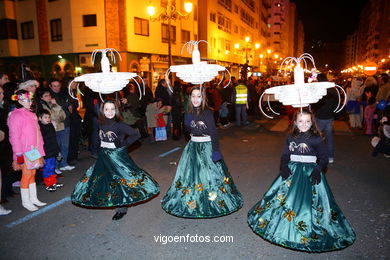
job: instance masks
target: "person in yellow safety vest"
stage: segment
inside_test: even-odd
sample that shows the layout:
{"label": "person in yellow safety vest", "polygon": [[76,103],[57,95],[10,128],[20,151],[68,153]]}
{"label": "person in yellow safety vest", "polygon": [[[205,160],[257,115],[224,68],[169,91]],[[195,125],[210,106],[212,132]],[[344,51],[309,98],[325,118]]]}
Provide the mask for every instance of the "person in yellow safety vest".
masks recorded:
{"label": "person in yellow safety vest", "polygon": [[248,107],[248,90],[244,83],[246,81],[242,80],[239,80],[239,84],[235,87],[233,95],[233,100],[235,104],[235,117],[236,125],[239,126],[241,125],[241,120],[243,124],[244,125],[248,125],[249,123],[247,120],[247,111],[246,111]]}

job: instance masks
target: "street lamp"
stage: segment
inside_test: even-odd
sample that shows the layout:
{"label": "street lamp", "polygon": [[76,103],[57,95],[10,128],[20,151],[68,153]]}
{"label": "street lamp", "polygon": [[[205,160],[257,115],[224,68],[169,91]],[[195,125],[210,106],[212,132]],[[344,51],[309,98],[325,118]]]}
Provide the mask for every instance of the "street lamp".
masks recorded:
{"label": "street lamp", "polygon": [[155,13],[155,7],[151,4],[147,7],[147,11],[149,15],[152,22],[157,21],[168,22],[167,32],[168,36],[168,67],[170,67],[172,63],[171,44],[171,20],[178,20],[183,18],[187,19],[189,16],[189,14],[192,10],[192,2],[186,1],[184,4],[185,13],[181,13],[172,2],[172,0],[168,0],[167,5],[166,7],[161,10],[157,17],[152,17]]}
{"label": "street lamp", "polygon": [[271,49],[267,49],[266,51],[267,55],[266,60],[266,71],[269,72],[270,72],[270,66],[271,68],[270,59],[270,55],[272,52],[272,50]]}
{"label": "street lamp", "polygon": [[250,40],[250,37],[248,36],[245,37],[246,47],[246,64],[248,61],[248,44]]}

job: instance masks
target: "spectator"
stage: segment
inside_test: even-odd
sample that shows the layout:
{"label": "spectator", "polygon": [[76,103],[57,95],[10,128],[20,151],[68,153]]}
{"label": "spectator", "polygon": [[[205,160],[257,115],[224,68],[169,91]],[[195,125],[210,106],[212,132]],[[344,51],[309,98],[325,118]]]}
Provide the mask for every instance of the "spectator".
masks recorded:
{"label": "spectator", "polygon": [[389,78],[388,74],[384,73],[382,73],[380,79],[380,85],[379,90],[376,96],[376,100],[379,101],[383,100],[387,101],[390,95],[390,87]]}
{"label": "spectator", "polygon": [[[333,128],[333,124],[335,116],[334,110],[337,108],[338,102],[338,96],[337,91],[333,88],[328,88],[326,96],[324,97],[317,103],[312,106],[314,111],[315,121],[318,129],[325,137],[326,144],[329,163],[334,163],[334,151]],[[323,82],[328,81],[325,74],[318,74],[317,78],[319,82]]]}
{"label": "spectator", "polygon": [[347,104],[346,108],[349,115],[349,119],[350,127],[353,128],[357,127],[361,128],[362,126],[362,119],[360,113],[361,108],[360,107],[361,96],[363,91],[362,83],[363,83],[361,78],[354,78],[351,83],[351,87],[347,89],[346,93],[347,95]]}
{"label": "spectator", "polygon": [[[82,120],[78,110],[79,108],[79,100],[72,98],[70,98],[70,105],[69,109],[70,117],[70,130],[69,137],[70,143],[69,141],[68,157],[67,161],[69,165],[72,165],[76,163],[78,159],[79,147],[81,136],[81,128]],[[76,84],[70,84],[72,85],[67,84],[71,90],[69,90],[73,93],[73,97],[77,95]],[[71,79],[68,81],[71,82]]]}
{"label": "spectator", "polygon": [[59,153],[59,148],[56,137],[56,132],[52,123],[51,122],[51,116],[49,110],[41,109],[38,114],[40,128],[44,142],[45,160],[45,164],[43,167],[42,172],[46,189],[46,190],[51,192],[63,186],[63,184],[57,182],[56,174],[55,173],[56,159]]}
{"label": "spectator", "polygon": [[144,138],[148,136],[148,135],[145,128],[145,124],[143,120],[143,117],[140,112],[140,108],[141,104],[139,99],[139,95],[136,93],[136,89],[135,84],[131,83],[129,84],[128,85],[128,92],[125,97],[121,99],[121,104],[122,102],[121,108],[123,112],[122,113],[124,118],[123,121],[133,127],[138,129],[141,135],[141,138]]}
{"label": "spectator", "polygon": [[[1,175],[0,182],[1,182],[0,186],[1,192],[0,196],[5,203],[7,201],[6,198],[12,196],[13,194],[12,184],[14,176],[13,172],[11,171],[12,159],[12,150],[11,145],[9,142],[9,129],[7,125],[7,119],[9,111],[8,108],[8,104],[4,100],[4,92],[3,87],[0,87],[0,137],[2,137],[0,143],[0,149],[1,153],[0,160],[0,169]],[[1,213],[1,207],[0,210]]]}
{"label": "spectator", "polygon": [[248,91],[247,87],[244,84],[244,80],[240,79],[238,85],[234,88],[232,98],[233,98],[233,102],[235,105],[235,112],[236,118],[235,116],[236,126],[240,126],[242,121],[244,126],[250,124],[247,120],[247,111],[249,98]]}
{"label": "spectator", "polygon": [[61,124],[59,130],[55,127],[56,129],[57,141],[59,145],[62,157],[62,160],[58,164],[57,168],[61,171],[73,170],[75,167],[68,164],[69,143],[70,129],[70,111],[73,111],[73,109],[68,93],[67,93],[61,89],[62,85],[60,81],[56,79],[52,79],[49,84],[51,91],[51,95],[54,99],[56,104],[60,105],[63,111],[65,112],[66,116],[63,122],[63,127]]}
{"label": "spectator", "polygon": [[180,81],[175,81],[174,84],[172,98],[171,103],[172,105],[171,116],[172,114],[173,131],[172,139],[177,140],[179,140],[181,135],[182,115],[183,107],[182,103],[181,90],[181,85]]}
{"label": "spectator", "polygon": [[5,84],[9,82],[10,82],[9,79],[8,75],[4,73],[1,73],[0,71],[0,87],[1,87]]}
{"label": "spectator", "polygon": [[[157,86],[155,93],[155,98],[157,99],[161,99],[163,104],[161,105],[166,106],[172,106],[171,102],[171,97],[172,93],[169,89],[166,81],[164,80],[166,79],[160,79]],[[167,134],[170,135],[170,128],[172,120],[172,117],[170,112],[169,112],[167,114],[168,118],[167,125],[166,131],[167,129]],[[172,109],[170,108],[169,108],[169,111]]]}
{"label": "spectator", "polygon": [[[12,165],[15,171],[22,170],[21,190],[22,204],[24,207],[30,211],[35,211],[39,209],[35,206],[43,206],[47,204],[37,200],[37,194],[35,178],[36,169],[43,166],[44,162],[43,157],[45,155],[43,147],[43,141],[41,133],[39,129],[38,121],[36,115],[30,110],[32,101],[32,98],[30,92],[23,90],[19,90],[13,97],[16,102],[16,109],[10,113],[8,120],[9,132],[9,137],[13,152],[13,161]],[[34,153],[36,156],[27,160],[29,158],[27,152],[32,151],[35,147],[35,151]]]}

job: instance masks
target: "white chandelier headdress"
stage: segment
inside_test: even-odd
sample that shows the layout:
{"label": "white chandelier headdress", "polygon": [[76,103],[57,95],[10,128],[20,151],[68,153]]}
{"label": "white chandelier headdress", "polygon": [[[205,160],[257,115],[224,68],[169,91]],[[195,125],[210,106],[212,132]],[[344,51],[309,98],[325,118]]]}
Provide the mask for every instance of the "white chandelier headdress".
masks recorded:
{"label": "white chandelier headdress", "polygon": [[[192,64],[178,65],[173,65],[167,70],[165,75],[165,79],[170,90],[172,91],[170,84],[169,75],[172,71],[177,74],[175,75],[185,82],[195,84],[202,84],[210,81],[217,76],[219,72],[223,72],[226,71],[229,75],[229,81],[225,87],[229,86],[231,79],[230,72],[223,66],[215,64],[209,64],[205,61],[200,61],[200,53],[197,45],[201,42],[209,43],[204,40],[195,41],[191,40],[183,45],[181,52],[182,53],[185,46],[187,46],[187,50],[192,56]],[[218,85],[223,81],[224,75],[220,81]]]}
{"label": "white chandelier headdress", "polygon": [[[101,66],[102,72],[85,74],[77,77],[71,82],[68,87],[69,93],[71,97],[76,99],[73,95],[71,91],[71,84],[76,83],[84,82],[86,86],[90,88],[93,92],[98,92],[102,100],[101,94],[109,94],[122,89],[128,84],[131,79],[135,81],[139,89],[140,97],[139,99],[141,99],[142,94],[145,95],[145,87],[143,79],[135,73],[129,72],[110,72],[110,62],[108,54],[110,54],[111,61],[116,64],[115,53],[117,53],[121,61],[121,57],[119,52],[112,48],[107,48],[105,49],[95,49],[92,53],[91,59],[94,66],[96,55],[97,53],[101,52],[102,56],[101,61]],[[143,94],[139,83],[135,80],[136,76],[140,78],[143,84]],[[83,95],[78,88],[78,84],[77,87],[78,91]]]}
{"label": "white chandelier headdress", "polygon": [[346,103],[346,98],[340,107],[340,102],[341,98],[338,89],[339,87],[345,96],[346,96],[344,89],[333,82],[312,82],[304,83],[304,70],[301,66],[302,60],[306,70],[307,68],[307,63],[305,59],[309,59],[312,63],[314,67],[313,70],[315,74],[316,69],[314,59],[310,54],[304,53],[299,58],[291,57],[285,58],[281,64],[280,71],[283,71],[283,64],[285,73],[295,61],[294,74],[294,84],[284,85],[273,87],[265,90],[259,100],[259,108],[264,115],[269,118],[274,118],[265,113],[262,108],[262,100],[264,95],[268,93],[267,101],[270,111],[278,115],[280,114],[273,110],[269,102],[270,95],[273,95],[275,99],[282,103],[284,105],[290,105],[294,107],[305,107],[313,103],[317,103],[321,98],[327,94],[327,89],[330,88],[335,87],[338,94],[338,104],[336,108],[333,112],[337,113],[340,112]]}

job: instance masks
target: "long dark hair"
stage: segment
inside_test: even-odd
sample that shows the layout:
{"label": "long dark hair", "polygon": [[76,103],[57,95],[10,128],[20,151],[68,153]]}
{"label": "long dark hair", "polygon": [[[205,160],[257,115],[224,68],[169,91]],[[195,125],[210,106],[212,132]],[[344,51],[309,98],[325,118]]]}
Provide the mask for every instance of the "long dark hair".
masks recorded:
{"label": "long dark hair", "polygon": [[199,85],[197,86],[193,86],[190,91],[189,94],[188,101],[188,112],[191,113],[194,111],[195,111],[195,109],[192,104],[191,97],[193,91],[195,90],[199,90],[201,94],[202,100],[198,110],[197,108],[196,111],[198,114],[202,114],[208,107],[207,106],[207,100],[205,91],[205,87]]}
{"label": "long dark hair", "polygon": [[310,135],[311,136],[320,136],[320,132],[317,127],[316,124],[315,120],[314,115],[310,110],[306,108],[302,108],[302,109],[303,110],[299,109],[294,113],[293,122],[293,127],[291,132],[293,137],[296,138],[300,133],[300,131],[296,123],[297,119],[299,115],[310,115],[311,121],[312,121],[312,125],[308,131],[307,131]]}
{"label": "long dark hair", "polygon": [[123,120],[123,118],[120,112],[118,103],[114,100],[110,99],[108,99],[101,104],[99,113],[98,122],[101,124],[105,124],[107,120],[104,114],[104,108],[105,104],[109,103],[114,105],[115,107],[115,115],[114,119],[117,123],[118,122]]}

